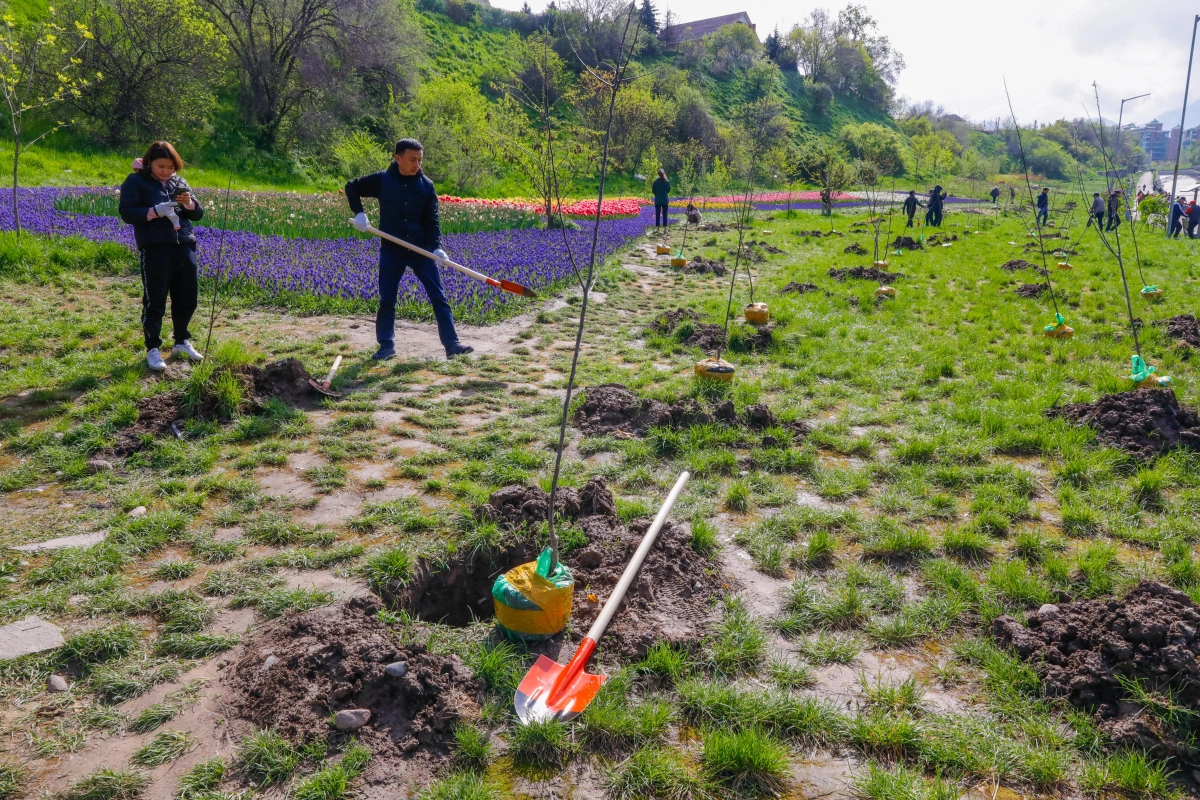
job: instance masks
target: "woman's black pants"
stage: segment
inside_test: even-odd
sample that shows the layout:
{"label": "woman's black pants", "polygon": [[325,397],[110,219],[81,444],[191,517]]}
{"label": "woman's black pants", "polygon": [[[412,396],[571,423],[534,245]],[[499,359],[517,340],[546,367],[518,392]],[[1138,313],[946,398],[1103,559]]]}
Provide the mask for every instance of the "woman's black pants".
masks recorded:
{"label": "woman's black pants", "polygon": [[140,266],[143,285],[142,324],[146,350],[162,347],[161,331],[168,295],[171,300],[171,314],[175,344],[179,344],[190,338],[188,326],[198,304],[198,264],[194,244],[164,244],[148,246],[140,250]]}

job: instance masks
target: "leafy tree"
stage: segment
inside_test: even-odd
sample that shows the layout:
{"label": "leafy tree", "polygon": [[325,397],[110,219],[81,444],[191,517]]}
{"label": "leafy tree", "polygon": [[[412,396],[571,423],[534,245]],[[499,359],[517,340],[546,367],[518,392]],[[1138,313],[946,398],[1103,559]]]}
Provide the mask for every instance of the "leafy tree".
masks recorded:
{"label": "leafy tree", "polygon": [[917,177],[925,175],[939,176],[946,173],[953,166],[954,155],[944,138],[936,134],[912,136],[912,156],[914,164],[914,172]]}
{"label": "leafy tree", "polygon": [[438,77],[423,83],[399,115],[397,127],[408,131],[426,146],[423,168],[438,184],[447,184],[459,193],[474,191],[499,170],[489,145],[490,133],[487,119],[489,108],[487,101],[473,86],[452,78]]}
{"label": "leafy tree", "polygon": [[[655,95],[648,86],[632,84],[617,95],[611,125],[610,157],[615,168],[631,171],[636,168],[646,150],[653,144],[666,138],[671,129],[676,110],[669,100]],[[581,120],[589,130],[602,130],[607,120],[611,90],[605,81],[611,80],[611,73],[601,72],[596,74],[586,73],[581,76],[578,104]]]}
{"label": "leafy tree", "polygon": [[723,72],[732,65],[749,66],[763,49],[756,33],[746,25],[739,23],[734,23],[722,27],[713,33],[704,37],[704,41],[713,59],[713,69],[718,72]]}
{"label": "leafy tree", "polygon": [[300,133],[312,133],[323,118],[314,112],[331,108],[331,113],[343,115],[361,113],[364,100],[383,106],[390,97],[405,91],[423,44],[419,25],[404,20],[406,6],[385,0],[201,0],[228,39],[229,47],[238,63],[243,103],[264,147],[275,147],[285,124],[303,112],[306,122]]}
{"label": "leafy tree", "polygon": [[743,93],[746,100],[755,101],[769,96],[779,80],[779,68],[768,58],[761,56],[753,61],[747,69],[743,78]]}
{"label": "leafy tree", "polygon": [[43,132],[27,141],[25,126],[29,116],[42,114],[69,99],[77,96],[90,85],[90,80],[80,68],[79,53],[90,39],[90,34],[81,21],[73,24],[78,36],[78,44],[64,36],[65,27],[59,23],[60,13],[50,5],[38,21],[19,24],[11,14],[2,15],[4,26],[0,34],[0,88],[9,114],[12,139],[12,206],[15,228],[19,236],[21,231],[18,201],[18,170],[20,156],[37,141],[59,129],[66,123],[60,122],[47,126]]}
{"label": "leafy tree", "polygon": [[867,123],[844,125],[838,136],[852,155],[872,164],[878,174],[892,175],[904,167],[904,148],[898,134],[893,130],[874,123]]}
{"label": "leafy tree", "polygon": [[1073,159],[1060,144],[1044,139],[1035,138],[1027,151],[1027,162],[1030,170],[1038,174],[1053,178],[1067,178],[1073,173],[1074,169]]}
{"label": "leafy tree", "polygon": [[81,51],[81,71],[105,76],[87,91],[69,98],[69,103],[87,122],[87,126],[107,145],[118,148],[150,133],[155,138],[178,139],[183,134],[205,131],[214,99],[213,87],[220,76],[227,51],[226,40],[193,0],[66,0],[61,8],[65,18],[82,26],[68,25],[65,36]]}
{"label": "leafy tree", "polygon": [[814,84],[827,83],[836,91],[881,109],[886,108],[892,100],[892,88],[904,64],[902,56],[893,49],[888,38],[874,34],[877,24],[861,6],[849,5],[840,12],[835,20],[822,8],[811,12],[805,24],[796,26],[788,34],[787,41],[796,54],[800,71]]}
{"label": "leafy tree", "polygon": [[806,25],[795,25],[786,37],[797,57],[799,71],[807,77],[815,84],[826,80],[832,67],[834,49],[836,45],[836,25],[825,9],[814,9],[809,15]]}
{"label": "leafy tree", "polygon": [[831,216],[834,201],[838,193],[842,192],[852,184],[856,176],[855,171],[847,161],[845,151],[838,145],[825,140],[817,140],[802,147],[796,152],[792,165],[792,173],[795,177],[816,185],[819,190],[822,204],[822,213],[827,216]]}
{"label": "leafy tree", "polygon": [[932,135],[933,131],[930,121],[926,116],[921,115],[898,120],[898,125],[901,131],[910,137],[922,135]]}
{"label": "leafy tree", "polygon": [[660,30],[656,6],[649,0],[643,0],[639,11],[640,23],[643,30],[652,35],[657,35]]}

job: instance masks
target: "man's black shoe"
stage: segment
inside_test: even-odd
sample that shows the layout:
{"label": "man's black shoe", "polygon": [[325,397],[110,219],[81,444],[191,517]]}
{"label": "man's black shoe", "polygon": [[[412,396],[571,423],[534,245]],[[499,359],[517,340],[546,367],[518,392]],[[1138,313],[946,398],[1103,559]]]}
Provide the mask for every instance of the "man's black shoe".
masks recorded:
{"label": "man's black shoe", "polygon": [[383,343],[378,350],[372,357],[373,360],[380,361],[387,360],[395,357],[396,354],[393,343]]}
{"label": "man's black shoe", "polygon": [[450,359],[460,355],[466,355],[471,353],[475,350],[472,346],[460,345],[457,347],[447,351],[447,358]]}

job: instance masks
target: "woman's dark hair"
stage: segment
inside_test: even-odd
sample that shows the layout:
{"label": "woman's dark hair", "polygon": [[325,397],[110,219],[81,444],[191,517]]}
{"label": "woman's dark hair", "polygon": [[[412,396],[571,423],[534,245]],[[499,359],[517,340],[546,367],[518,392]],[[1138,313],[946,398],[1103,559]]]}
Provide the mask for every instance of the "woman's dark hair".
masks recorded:
{"label": "woman's dark hair", "polygon": [[406,151],[411,149],[423,152],[423,146],[418,140],[411,138],[405,138],[398,141],[395,147],[394,155],[401,155]]}
{"label": "woman's dark hair", "polygon": [[155,141],[148,148],[142,158],[143,170],[149,171],[154,160],[161,159],[169,159],[173,164],[176,171],[180,171],[184,167],[182,160],[171,143],[166,141]]}

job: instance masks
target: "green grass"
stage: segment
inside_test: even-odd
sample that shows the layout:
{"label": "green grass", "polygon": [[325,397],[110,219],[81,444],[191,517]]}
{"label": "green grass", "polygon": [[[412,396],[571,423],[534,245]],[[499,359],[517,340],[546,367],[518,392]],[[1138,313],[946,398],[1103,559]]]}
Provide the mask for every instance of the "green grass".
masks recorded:
{"label": "green grass", "polygon": [[6,761],[0,764],[0,800],[14,800],[21,796],[21,791],[29,776],[25,766],[15,762]]}
{"label": "green grass", "polygon": [[509,751],[516,762],[533,767],[562,767],[577,750],[578,746],[568,725],[555,719],[542,722],[536,721],[518,726],[509,732],[507,739]]}
{"label": "green grass", "polygon": [[261,788],[272,784],[281,783],[289,778],[299,765],[302,757],[300,752],[275,731],[264,729],[252,733],[244,737],[239,744],[236,756],[237,767],[253,782]]}
{"label": "green grass", "polygon": [[102,768],[75,782],[63,792],[62,797],[66,800],[133,800],[140,797],[150,784],[150,777],[143,773],[133,770],[116,770],[108,768]]}
{"label": "green grass", "polygon": [[191,732],[176,730],[168,730],[158,734],[150,741],[134,752],[130,759],[130,763],[136,766],[151,768],[171,762],[185,754],[199,743]]}
{"label": "green grass", "polygon": [[763,795],[777,796],[786,785],[789,768],[789,754],[786,745],[760,729],[751,727],[737,731],[711,730],[703,735],[700,761],[705,775],[737,796],[748,797]]}
{"label": "green grass", "polygon": [[221,785],[228,772],[228,764],[224,758],[216,756],[199,763],[180,776],[177,786],[176,795],[177,800],[204,800],[220,790]]}
{"label": "green grass", "polygon": [[699,773],[697,768],[678,752],[670,749],[647,746],[610,769],[606,777],[609,794],[616,800],[707,800],[716,796],[714,790]]}

